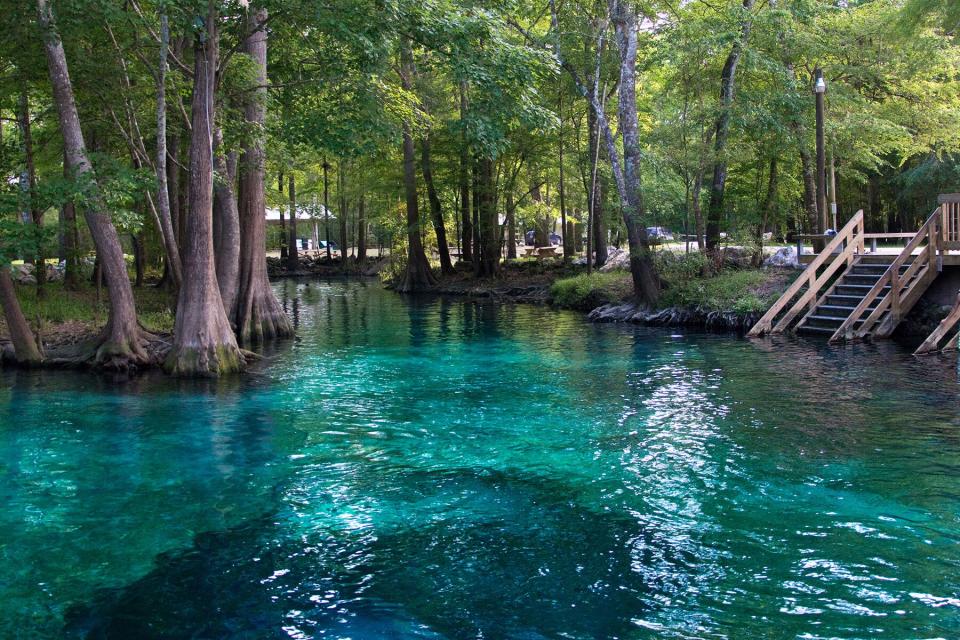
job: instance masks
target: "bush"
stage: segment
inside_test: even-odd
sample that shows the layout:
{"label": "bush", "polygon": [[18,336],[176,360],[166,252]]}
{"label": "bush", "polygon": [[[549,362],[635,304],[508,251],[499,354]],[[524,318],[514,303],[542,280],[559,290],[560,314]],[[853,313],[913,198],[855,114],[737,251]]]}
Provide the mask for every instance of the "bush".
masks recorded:
{"label": "bush", "polygon": [[740,313],[765,311],[776,298],[779,293],[776,289],[768,293],[761,293],[771,278],[771,273],[759,270],[726,270],[712,277],[704,277],[672,282],[668,282],[660,301],[661,306],[698,307],[713,310],[730,310]]}
{"label": "bush", "polygon": [[632,295],[632,286],[629,274],[613,272],[605,273],[596,272],[558,280],[551,286],[550,297],[553,304],[560,307],[581,310],[591,310],[602,305],[622,301]]}
{"label": "bush", "polygon": [[655,266],[662,280],[669,286],[678,286],[701,277],[708,269],[710,262],[706,256],[699,252],[693,252],[688,254],[669,251],[656,252],[654,259]]}

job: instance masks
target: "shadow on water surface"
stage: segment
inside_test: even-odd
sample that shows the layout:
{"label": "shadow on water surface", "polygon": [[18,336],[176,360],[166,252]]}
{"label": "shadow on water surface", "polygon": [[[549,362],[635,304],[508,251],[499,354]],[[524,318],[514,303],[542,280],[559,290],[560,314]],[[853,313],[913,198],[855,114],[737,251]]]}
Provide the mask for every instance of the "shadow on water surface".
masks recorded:
{"label": "shadow on water surface", "polygon": [[[600,513],[576,506],[571,489],[548,479],[464,470],[457,473],[407,473],[404,491],[365,514],[335,491],[318,496],[312,480],[284,491],[288,507],[225,531],[200,534],[190,550],[161,556],[154,571],[123,589],[102,591],[91,604],[68,612],[67,635],[93,638],[270,637],[433,638],[487,638],[620,637],[637,626],[618,612],[629,611],[641,618],[690,585],[698,553],[687,543],[672,549],[654,549],[654,538],[625,514]],[[427,509],[444,513],[443,519],[429,518]],[[364,496],[363,485],[351,488]]]}

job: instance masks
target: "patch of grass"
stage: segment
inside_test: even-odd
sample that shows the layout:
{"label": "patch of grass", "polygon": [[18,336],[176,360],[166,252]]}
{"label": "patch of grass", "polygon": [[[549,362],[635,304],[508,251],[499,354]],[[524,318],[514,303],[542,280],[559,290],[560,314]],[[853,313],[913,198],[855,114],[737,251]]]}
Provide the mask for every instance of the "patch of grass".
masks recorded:
{"label": "patch of grass", "polygon": [[554,305],[564,308],[583,310],[591,310],[604,304],[622,301],[632,295],[632,285],[629,273],[623,272],[611,272],[607,273],[595,272],[589,275],[584,274],[555,281],[550,288],[550,297]]}
{"label": "patch of grass", "polygon": [[697,277],[672,283],[668,281],[660,301],[660,307],[700,307],[712,310],[728,310],[740,313],[759,312],[765,311],[779,295],[779,289],[767,292],[771,277],[771,272],[757,269],[733,270],[729,269],[710,277]]}
{"label": "patch of grass", "polygon": [[[45,325],[72,323],[80,323],[96,330],[105,324],[109,313],[109,301],[106,289],[102,289],[99,303],[95,286],[83,282],[80,291],[67,291],[60,282],[49,282],[44,285],[44,297],[38,300],[35,285],[17,285],[17,295],[26,318],[32,323],[39,317]],[[161,333],[172,332],[174,321],[172,306],[175,302],[167,291],[148,286],[133,289],[139,320],[148,331]]]}

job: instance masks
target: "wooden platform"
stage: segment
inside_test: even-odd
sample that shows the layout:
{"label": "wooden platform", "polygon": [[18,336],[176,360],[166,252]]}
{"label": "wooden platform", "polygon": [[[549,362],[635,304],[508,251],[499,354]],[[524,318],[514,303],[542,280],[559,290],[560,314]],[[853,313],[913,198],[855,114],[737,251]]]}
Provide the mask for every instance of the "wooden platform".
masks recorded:
{"label": "wooden platform", "polygon": [[[799,256],[806,269],[750,331],[751,336],[793,331],[827,336],[831,343],[888,338],[947,265],[960,265],[960,194],[940,195],[938,207],[916,232],[907,234],[869,234],[864,231],[863,211],[857,212],[839,233],[833,236],[815,238],[827,244],[820,253]],[[944,340],[951,336],[960,320],[960,294],[954,309],[918,350],[917,354],[935,351]],[[904,248],[878,247],[878,240],[906,240]]]}

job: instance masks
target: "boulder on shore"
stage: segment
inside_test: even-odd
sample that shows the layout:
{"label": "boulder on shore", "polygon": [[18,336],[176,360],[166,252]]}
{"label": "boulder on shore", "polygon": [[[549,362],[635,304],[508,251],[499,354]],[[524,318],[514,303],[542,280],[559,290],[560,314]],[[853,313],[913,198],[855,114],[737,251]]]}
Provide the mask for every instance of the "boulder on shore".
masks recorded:
{"label": "boulder on shore", "polygon": [[762,263],[766,267],[797,268],[801,267],[797,253],[796,248],[792,246],[788,246],[779,249]]}
{"label": "boulder on shore", "polygon": [[742,313],[726,310],[705,309],[701,307],[686,308],[674,307],[658,310],[650,310],[634,303],[621,303],[604,305],[595,309],[588,314],[588,320],[596,322],[618,323],[622,322],[658,326],[684,326],[697,327],[715,330],[746,332],[759,320],[761,313]]}

